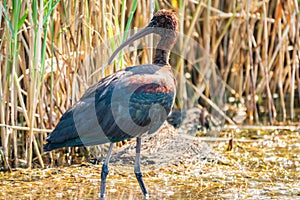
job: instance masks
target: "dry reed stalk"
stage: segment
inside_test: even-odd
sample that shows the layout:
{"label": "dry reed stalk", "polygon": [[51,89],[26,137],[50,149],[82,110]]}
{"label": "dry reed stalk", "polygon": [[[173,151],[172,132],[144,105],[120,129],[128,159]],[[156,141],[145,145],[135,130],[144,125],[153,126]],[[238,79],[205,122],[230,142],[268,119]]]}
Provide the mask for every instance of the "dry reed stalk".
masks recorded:
{"label": "dry reed stalk", "polygon": [[[284,96],[283,86],[283,82],[284,76],[283,77],[284,65],[284,52],[286,51],[285,47],[283,48],[281,48],[279,54],[279,59],[277,64],[278,72],[278,84],[280,99],[281,106],[283,118],[284,123],[286,120],[286,112]],[[282,40],[281,29],[281,21],[279,21],[278,24],[278,36],[279,40]],[[281,7],[280,8],[281,10]]]}
{"label": "dry reed stalk", "polygon": [[[293,36],[292,43],[294,44],[292,54],[292,61],[293,59],[292,69],[291,94],[290,111],[291,109],[291,119],[293,120],[295,117],[295,113],[294,109],[295,103],[295,95],[296,87],[295,89],[296,83],[296,70],[299,71],[299,59],[298,54],[297,56],[299,50],[297,50],[297,39],[299,43],[299,38],[295,37],[297,34],[299,37],[299,24],[298,22],[295,26],[295,20],[297,23],[297,19],[299,19],[299,12],[297,4],[297,0],[293,2],[296,4],[288,6],[291,8],[290,13],[291,17],[290,22],[291,25],[293,25],[291,29],[291,33],[294,37]],[[299,80],[299,76],[297,79]]]}
{"label": "dry reed stalk", "polygon": [[[2,90],[9,87],[5,87],[6,85],[5,77],[3,80],[3,77],[2,70],[0,70],[0,80],[1,78],[0,85],[0,122],[1,124],[5,124],[5,89],[4,91]],[[10,169],[11,172],[11,170],[10,165],[8,161],[8,156],[7,146],[7,142],[6,142],[8,137],[7,135],[7,131],[4,126],[1,126],[1,145],[3,150],[4,162],[4,167]],[[4,59],[2,63],[5,63],[5,59]],[[5,74],[5,72],[7,71],[3,70]],[[2,42],[1,43],[2,45]]]}
{"label": "dry reed stalk", "polygon": [[[184,76],[184,70],[183,65],[184,67],[184,61],[182,57],[181,57],[177,60],[177,64],[175,68],[175,69],[177,73],[177,77],[176,77],[178,81],[177,84],[177,107],[180,109],[186,109],[187,101],[188,97],[187,96],[187,91],[185,86],[186,84]],[[179,12],[179,34],[184,35],[184,26],[185,6],[185,1],[180,1]],[[183,49],[183,39],[181,36],[178,40],[180,48],[181,49]]]}
{"label": "dry reed stalk", "polygon": [[263,30],[264,48],[262,54],[262,69],[265,79],[266,83],[265,84],[266,87],[268,100],[267,101],[268,104],[269,120],[272,126],[273,124],[274,117],[276,117],[276,114],[273,113],[274,109],[273,108],[274,104],[273,101],[272,96],[269,85],[269,67],[268,52],[269,48],[268,31],[268,25],[266,20],[267,16],[266,5],[268,3],[263,3],[263,10],[264,18],[262,24],[263,22]]}
{"label": "dry reed stalk", "polygon": [[[0,73],[0,123],[5,123],[5,99],[4,92],[5,80],[4,76],[2,72],[4,72],[4,74],[6,74],[5,72],[6,71],[1,68]],[[3,155],[4,159],[3,163],[5,168],[8,168],[9,166],[7,159],[8,157],[6,153],[7,151],[7,147],[5,142],[6,136],[6,131],[4,127],[1,127],[1,144],[3,151]],[[3,20],[2,22],[3,16],[3,5],[1,1],[0,4],[0,24],[1,28],[2,26]],[[3,39],[1,42],[0,40],[0,46],[2,50],[1,54],[2,54],[5,53],[5,44]],[[1,55],[0,58],[0,62],[1,66],[5,65],[6,62],[5,61],[6,59]],[[6,31],[6,27],[4,26],[2,31],[1,34],[1,38],[5,39],[5,34],[2,33]]]}

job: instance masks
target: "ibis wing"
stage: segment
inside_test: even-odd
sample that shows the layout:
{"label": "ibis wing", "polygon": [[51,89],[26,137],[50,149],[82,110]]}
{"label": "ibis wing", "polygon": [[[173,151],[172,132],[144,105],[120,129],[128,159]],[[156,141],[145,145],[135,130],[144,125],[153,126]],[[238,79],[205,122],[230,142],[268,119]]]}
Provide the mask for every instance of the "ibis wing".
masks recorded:
{"label": "ibis wing", "polygon": [[82,146],[84,142],[93,143],[97,142],[98,144],[107,142],[105,138],[101,138],[97,137],[96,139],[105,141],[95,141],[95,134],[99,133],[99,126],[97,118],[98,115],[100,119],[104,118],[107,112],[110,108],[110,104],[109,99],[115,84],[121,77],[125,76],[129,72],[120,71],[116,73],[103,79],[94,85],[89,88],[79,101],[75,104],[68,110],[64,113],[56,127],[50,135],[46,139],[47,143],[44,148],[46,150],[50,150],[66,146]]}

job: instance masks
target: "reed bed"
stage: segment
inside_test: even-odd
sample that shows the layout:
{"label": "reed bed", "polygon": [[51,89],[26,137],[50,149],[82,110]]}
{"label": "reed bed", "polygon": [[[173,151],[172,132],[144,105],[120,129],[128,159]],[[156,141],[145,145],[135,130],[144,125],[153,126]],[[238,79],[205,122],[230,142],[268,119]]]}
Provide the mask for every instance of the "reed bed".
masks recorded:
{"label": "reed bed", "polygon": [[[130,30],[143,27],[148,24],[152,14],[151,9],[171,9],[177,12],[180,20],[180,35],[176,49],[177,55],[172,53],[171,62],[178,77],[178,91],[175,108],[186,109],[200,104],[210,106],[224,117],[231,124],[245,123],[246,118],[250,124],[274,125],[279,124],[293,124],[299,121],[300,89],[299,67],[300,47],[299,33],[300,29],[299,1],[261,1],[257,0],[239,1],[235,0],[231,1],[185,1],[181,0],[161,1],[116,0],[112,1],[74,1],[70,0],[54,1],[0,1],[0,61],[1,65],[0,76],[0,127],[1,137],[0,162],[4,169],[11,169],[11,167],[35,166],[44,167],[43,144],[46,136],[55,126],[63,113],[78,100],[88,87],[102,78],[118,70],[131,65],[151,62],[152,48],[144,49],[136,48],[129,53],[118,56],[116,62],[110,66],[105,66],[112,51],[128,36]],[[216,85],[222,84],[221,94],[226,97],[222,104],[211,102],[215,87],[202,81],[206,73],[207,69],[218,78],[211,82]],[[197,43],[199,48],[187,53],[186,48],[189,44],[187,38]],[[181,52],[186,52],[188,56],[180,56]],[[135,43],[136,47],[143,44]]]}

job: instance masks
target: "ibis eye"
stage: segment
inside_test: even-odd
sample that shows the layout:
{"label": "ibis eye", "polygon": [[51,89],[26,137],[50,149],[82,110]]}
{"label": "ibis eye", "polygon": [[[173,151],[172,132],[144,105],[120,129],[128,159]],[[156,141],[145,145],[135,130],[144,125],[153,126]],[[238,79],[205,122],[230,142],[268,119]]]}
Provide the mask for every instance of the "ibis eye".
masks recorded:
{"label": "ibis eye", "polygon": [[150,25],[151,27],[155,27],[159,25],[158,24],[156,20],[151,20]]}

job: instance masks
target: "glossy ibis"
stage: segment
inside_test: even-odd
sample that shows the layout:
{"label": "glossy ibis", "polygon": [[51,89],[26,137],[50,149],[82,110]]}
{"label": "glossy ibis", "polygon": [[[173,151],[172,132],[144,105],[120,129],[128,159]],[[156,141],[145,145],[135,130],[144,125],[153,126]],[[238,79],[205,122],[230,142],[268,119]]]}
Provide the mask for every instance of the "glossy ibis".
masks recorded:
{"label": "glossy ibis", "polygon": [[157,46],[153,64],[148,64],[130,67],[119,71],[101,80],[97,83],[89,88],[79,101],[64,113],[53,132],[46,139],[47,143],[44,147],[45,151],[48,151],[62,147],[95,145],[110,142],[109,150],[102,167],[101,178],[101,190],[100,197],[104,199],[106,184],[106,178],[108,174],[108,165],[114,143],[136,137],[136,155],[134,169],[135,174],[139,184],[145,197],[148,198],[148,193],[142,178],[142,174],[140,168],[141,135],[155,133],[166,119],[172,108],[176,91],[176,82],[171,67],[168,62],[170,51],[174,44],[177,37],[178,21],[176,16],[172,11],[160,10],[153,17],[149,25],[131,37],[117,48],[110,58],[108,63],[110,64],[119,51],[127,45],[144,36],[152,33],[160,35],[160,40]]}

